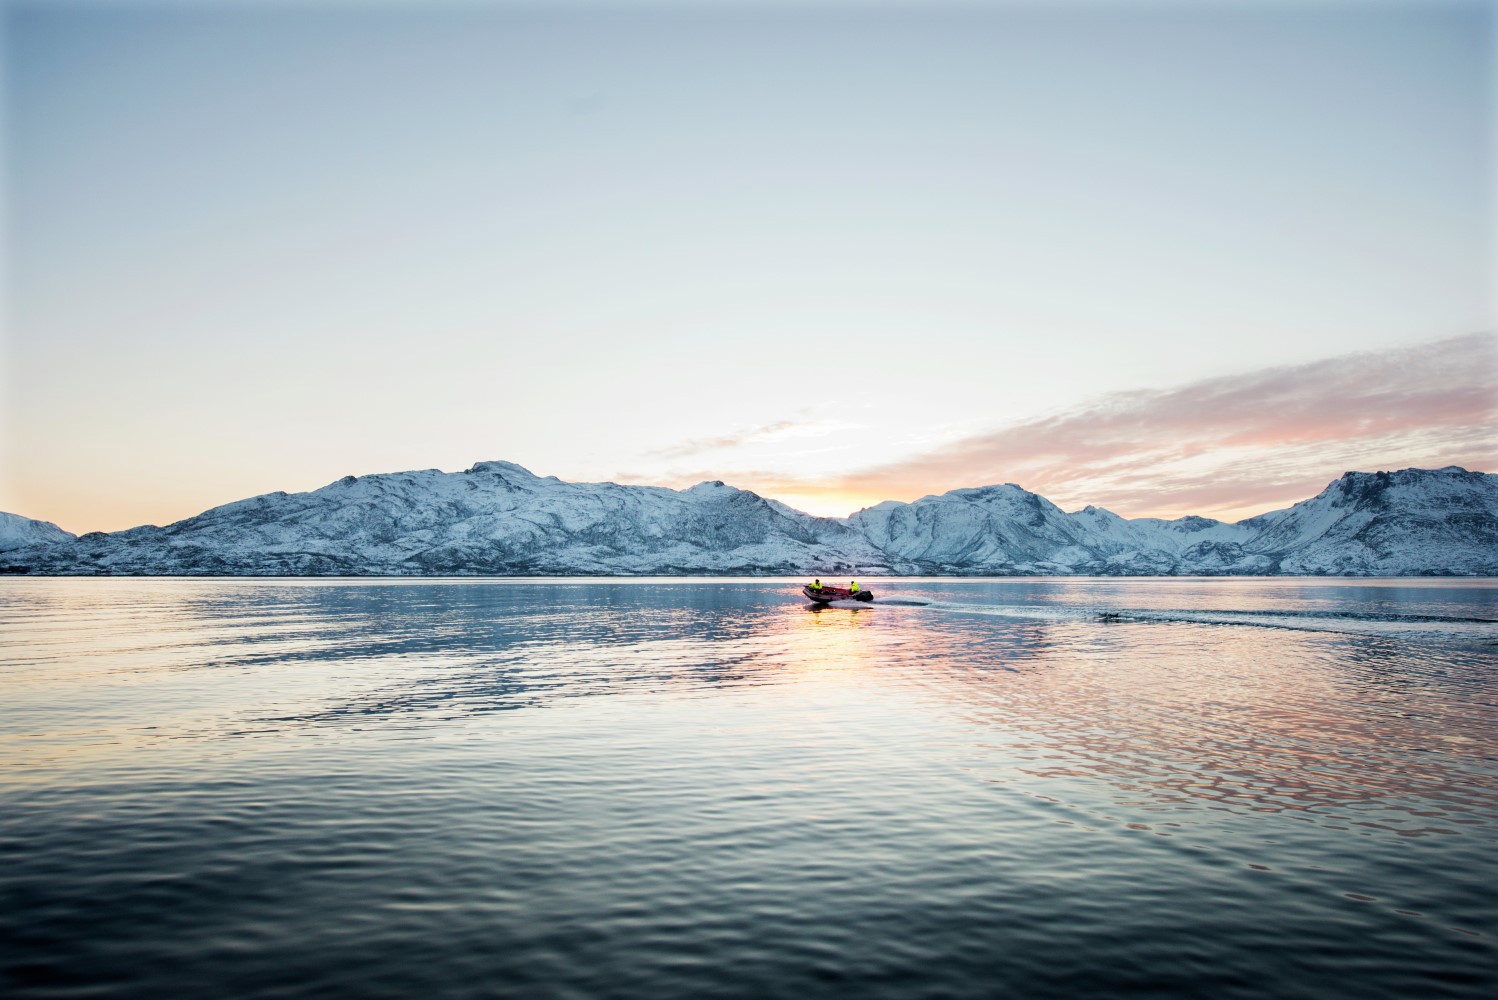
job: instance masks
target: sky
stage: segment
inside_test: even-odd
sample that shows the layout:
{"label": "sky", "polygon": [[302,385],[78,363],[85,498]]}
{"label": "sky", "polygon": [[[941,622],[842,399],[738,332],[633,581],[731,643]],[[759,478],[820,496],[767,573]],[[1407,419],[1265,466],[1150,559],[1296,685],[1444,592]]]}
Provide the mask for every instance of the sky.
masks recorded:
{"label": "sky", "polygon": [[1495,346],[1495,8],[1493,2],[958,3],[304,2],[3,1],[0,508],[80,532],[170,522],[255,493],[314,489],[340,477],[505,459],[563,479],[681,486],[716,478],[821,515],[992,482],[1015,482],[1073,510],[1090,502],[1129,516],[1248,516],[1305,498],[1345,471],[1448,465],[1498,471],[1498,350]]}

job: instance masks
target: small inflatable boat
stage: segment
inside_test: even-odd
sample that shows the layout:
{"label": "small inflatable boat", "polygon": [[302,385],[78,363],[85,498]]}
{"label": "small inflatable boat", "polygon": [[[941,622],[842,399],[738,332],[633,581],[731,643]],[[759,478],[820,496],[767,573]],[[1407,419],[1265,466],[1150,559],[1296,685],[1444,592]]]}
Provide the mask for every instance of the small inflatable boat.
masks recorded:
{"label": "small inflatable boat", "polygon": [[865,589],[861,589],[856,592],[848,589],[827,586],[817,589],[808,585],[802,588],[804,595],[813,602],[822,603],[828,603],[841,600],[854,600],[866,602],[871,602],[873,598],[872,591]]}

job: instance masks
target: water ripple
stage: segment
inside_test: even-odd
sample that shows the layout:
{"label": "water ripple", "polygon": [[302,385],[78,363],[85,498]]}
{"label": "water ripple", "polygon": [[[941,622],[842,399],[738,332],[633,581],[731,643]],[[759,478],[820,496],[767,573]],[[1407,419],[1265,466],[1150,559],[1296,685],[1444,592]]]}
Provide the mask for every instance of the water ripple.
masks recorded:
{"label": "water ripple", "polygon": [[405,581],[0,580],[0,988],[7,996],[185,994],[254,996],[517,993],[556,996],[710,995],[1025,996],[1180,992],[1193,995],[1478,996],[1498,987],[1493,838],[1498,821],[1498,721],[1492,644],[1498,591],[1485,581],[884,581],[875,607],[809,609],[791,581]]}

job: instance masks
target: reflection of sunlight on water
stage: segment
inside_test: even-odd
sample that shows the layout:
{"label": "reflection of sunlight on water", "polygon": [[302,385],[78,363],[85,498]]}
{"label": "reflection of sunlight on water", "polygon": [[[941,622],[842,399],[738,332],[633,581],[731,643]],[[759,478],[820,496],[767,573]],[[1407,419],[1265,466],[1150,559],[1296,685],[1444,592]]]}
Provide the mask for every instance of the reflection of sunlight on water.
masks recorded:
{"label": "reflection of sunlight on water", "polygon": [[[1015,620],[997,626],[967,618],[876,608],[864,613],[829,610],[806,614],[807,626],[797,629],[797,656],[862,666],[880,683],[921,697],[920,705],[951,705],[970,728],[962,765],[987,782],[1012,785],[1061,802],[1074,790],[1090,809],[1155,815],[1174,826],[1201,822],[1202,810],[1297,814],[1310,823],[1385,831],[1405,837],[1453,834],[1462,828],[1489,826],[1498,814],[1498,786],[1484,757],[1498,721],[1487,699],[1462,697],[1465,651],[1435,648],[1413,651],[1392,637],[1283,632],[1270,639],[1256,631],[1185,624],[1169,629],[1153,624],[1096,624],[1077,619]],[[1104,799],[1092,802],[1096,788],[1111,789]],[[900,641],[872,634],[887,627]]]}
{"label": "reflection of sunlight on water", "polygon": [[[1494,784],[1470,770],[1481,765],[1478,737],[1495,726],[1491,710],[1426,686],[1397,693],[1398,711],[1387,708],[1390,664],[1374,662],[1355,672],[1344,669],[1353,645],[1362,659],[1409,656],[1394,643],[1287,634],[1280,649],[1271,652],[1257,633],[1192,627],[1168,635],[1149,625],[1092,628],[1080,623],[1019,622],[1003,631],[920,615],[897,623],[876,610],[866,614],[809,613],[797,633],[796,657],[843,667],[860,664],[876,683],[918,695],[922,706],[951,705],[970,729],[962,765],[988,782],[1012,785],[1063,802],[1070,792],[1106,788],[1110,794],[1086,808],[1121,810],[1138,820],[1151,813],[1174,825],[1199,823],[1203,809],[1246,813],[1294,812],[1320,824],[1352,824],[1418,838],[1491,822],[1498,806]],[[888,625],[903,642],[877,641],[871,633]]]}
{"label": "reflection of sunlight on water", "polygon": [[871,657],[879,655],[881,647],[876,633],[880,625],[872,609],[842,608],[826,608],[809,604],[800,615],[788,616],[793,623],[790,636],[797,660],[806,667],[816,671],[839,670],[868,665]]}
{"label": "reflection of sunlight on water", "polygon": [[[1347,671],[1347,645],[1340,639],[1304,636],[1274,651],[1240,632],[1198,629],[1167,638],[1149,626],[1139,626],[1100,664],[1097,650],[1073,650],[1060,641],[1038,657],[1056,669],[1019,671],[1000,688],[968,671],[946,671],[934,676],[992,755],[975,758],[972,766],[988,780],[1057,790],[1075,786],[1074,778],[1111,786],[1113,804],[1161,813],[1215,809],[1303,813],[1314,822],[1355,823],[1411,836],[1454,832],[1452,826],[1488,824],[1498,810],[1498,789],[1484,769],[1479,740],[1498,723],[1490,706],[1427,687],[1399,694],[1397,709],[1389,708],[1384,676],[1377,670]],[[1385,656],[1409,655],[1386,645]]]}
{"label": "reflection of sunlight on water", "polygon": [[[963,728],[946,730],[941,745],[971,774],[1054,798],[1109,789],[1098,807],[1161,813],[1219,810],[1298,814],[1317,824],[1354,824],[1416,838],[1491,823],[1498,799],[1484,754],[1497,725],[1489,699],[1472,697],[1470,654],[1436,645],[1413,650],[1395,638],[1158,623],[1101,622],[1066,610],[1132,591],[1140,604],[1197,605],[1247,590],[1237,582],[1204,598],[1182,588],[1028,581],[1003,592],[1049,614],[1024,617],[1025,604],[991,605],[1010,617],[945,613],[941,607],[808,607],[787,588],[758,584],[401,584],[36,580],[8,589],[5,680],[12,707],[0,736],[0,758],[12,763],[97,768],[168,743],[373,726],[429,728],[494,712],[600,695],[661,698],[789,683],[821,699],[893,699],[910,717],[881,719],[884,729],[930,725],[932,713],[953,713]],[[1265,602],[1283,612],[1301,591],[1273,585]],[[1398,611],[1386,589],[1368,589],[1385,611]],[[1442,609],[1463,592],[1444,590]]]}

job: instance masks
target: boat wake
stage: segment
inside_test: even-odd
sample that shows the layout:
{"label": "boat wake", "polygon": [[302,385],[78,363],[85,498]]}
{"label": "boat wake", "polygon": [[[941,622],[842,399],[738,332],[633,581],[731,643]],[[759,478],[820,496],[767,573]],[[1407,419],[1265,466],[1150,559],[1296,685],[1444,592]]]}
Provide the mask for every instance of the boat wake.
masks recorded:
{"label": "boat wake", "polygon": [[1095,612],[1095,619],[1106,622],[1150,622],[1269,628],[1365,635],[1384,635],[1408,638],[1456,639],[1498,643],[1498,620],[1478,617],[1345,611],[1281,610],[1236,610],[1150,609],[1146,610],[1111,610]]}
{"label": "boat wake", "polygon": [[1427,640],[1468,642],[1498,648],[1498,619],[1472,616],[1343,611],[1291,610],[1153,609],[1009,605],[974,605],[940,602],[929,605],[942,612],[989,615],[1034,621],[1087,622],[1113,624],[1173,624],[1276,629]]}

